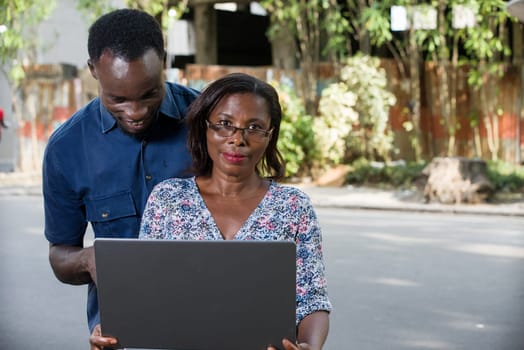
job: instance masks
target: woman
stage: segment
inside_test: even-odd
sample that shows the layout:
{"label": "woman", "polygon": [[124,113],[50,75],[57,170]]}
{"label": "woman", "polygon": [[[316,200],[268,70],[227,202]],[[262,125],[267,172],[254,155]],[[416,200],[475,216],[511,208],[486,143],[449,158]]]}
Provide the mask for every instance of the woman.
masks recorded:
{"label": "woman", "polygon": [[[210,84],[194,102],[189,109],[187,115],[190,130],[188,144],[193,160],[194,177],[186,179],[173,178],[159,183],[153,190],[148,200],[141,224],[140,239],[253,240],[290,240],[297,244],[297,307],[296,311],[297,344],[285,339],[281,343],[285,350],[321,349],[327,337],[331,307],[327,294],[320,231],[315,212],[308,197],[297,188],[276,184],[284,175],[284,165],[276,146],[282,114],[277,93],[271,85],[246,74],[234,73],[225,76]],[[90,338],[93,348],[114,344],[116,339],[99,336],[101,328],[97,327]]]}

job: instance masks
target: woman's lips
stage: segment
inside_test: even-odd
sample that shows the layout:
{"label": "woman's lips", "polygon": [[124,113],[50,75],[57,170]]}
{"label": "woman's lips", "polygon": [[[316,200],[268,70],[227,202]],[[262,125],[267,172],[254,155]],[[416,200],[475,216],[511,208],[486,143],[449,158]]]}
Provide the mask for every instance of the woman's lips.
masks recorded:
{"label": "woman's lips", "polygon": [[242,161],[247,158],[246,156],[241,154],[235,153],[224,153],[223,156],[227,161],[234,163],[238,163]]}

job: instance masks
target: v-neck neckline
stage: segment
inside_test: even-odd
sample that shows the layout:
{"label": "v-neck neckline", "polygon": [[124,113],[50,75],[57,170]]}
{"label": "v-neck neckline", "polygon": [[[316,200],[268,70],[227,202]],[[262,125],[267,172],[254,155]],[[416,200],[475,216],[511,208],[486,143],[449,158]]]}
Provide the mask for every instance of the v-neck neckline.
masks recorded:
{"label": "v-neck neckline", "polygon": [[[245,235],[246,230],[253,217],[264,207],[268,196],[274,185],[274,181],[269,180],[269,185],[266,192],[253,211],[251,212],[247,218],[242,224],[239,229],[230,240],[237,240],[242,239],[242,236]],[[217,224],[213,215],[209,209],[202,195],[196,182],[196,177],[192,177],[192,182],[195,190],[198,194],[198,199],[200,202],[200,206],[204,208],[208,219],[212,222],[213,230],[213,236],[217,239],[226,240]]]}

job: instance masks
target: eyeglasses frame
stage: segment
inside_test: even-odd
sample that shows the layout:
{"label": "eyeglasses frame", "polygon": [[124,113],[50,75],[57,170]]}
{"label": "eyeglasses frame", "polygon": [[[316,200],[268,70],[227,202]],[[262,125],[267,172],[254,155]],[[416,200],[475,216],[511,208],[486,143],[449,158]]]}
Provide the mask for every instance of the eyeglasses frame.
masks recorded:
{"label": "eyeglasses frame", "polygon": [[[209,120],[205,120],[207,128],[212,130],[219,136],[225,138],[229,138],[233,136],[240,130],[242,134],[242,136],[249,139],[249,136],[258,135],[262,136],[264,138],[270,137],[274,129],[274,127],[267,130],[250,130],[249,127],[244,128],[240,128],[235,126],[229,125],[223,125],[216,123],[210,123]],[[219,129],[226,130],[233,130],[230,136],[224,136],[218,135]],[[260,141],[264,141],[261,138]],[[257,141],[257,139],[252,139]]]}

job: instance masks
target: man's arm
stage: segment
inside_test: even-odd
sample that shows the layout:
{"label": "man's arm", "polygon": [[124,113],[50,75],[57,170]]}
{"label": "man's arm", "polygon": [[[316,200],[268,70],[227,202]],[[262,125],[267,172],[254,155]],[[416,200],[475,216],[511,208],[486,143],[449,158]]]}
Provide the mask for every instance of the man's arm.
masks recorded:
{"label": "man's arm", "polygon": [[86,284],[92,282],[96,283],[96,271],[93,246],[85,248],[74,246],[52,244],[52,242],[49,247],[49,261],[55,275],[61,282],[76,285]]}

